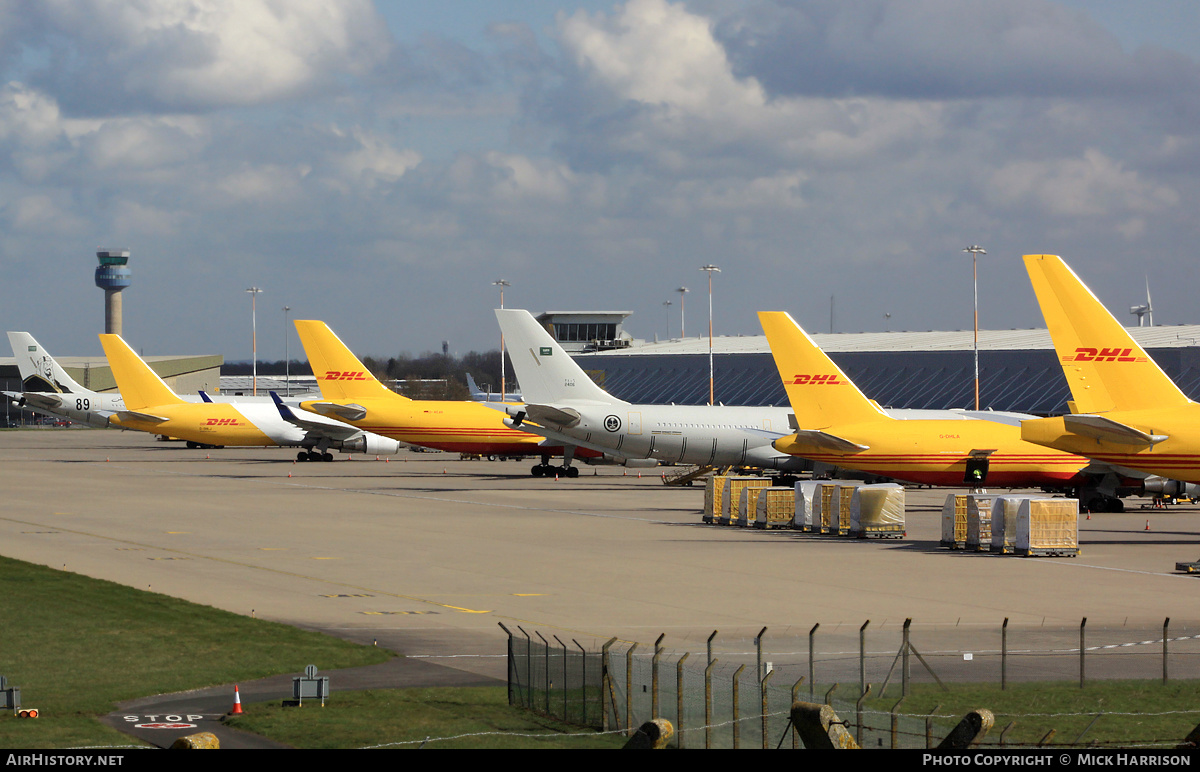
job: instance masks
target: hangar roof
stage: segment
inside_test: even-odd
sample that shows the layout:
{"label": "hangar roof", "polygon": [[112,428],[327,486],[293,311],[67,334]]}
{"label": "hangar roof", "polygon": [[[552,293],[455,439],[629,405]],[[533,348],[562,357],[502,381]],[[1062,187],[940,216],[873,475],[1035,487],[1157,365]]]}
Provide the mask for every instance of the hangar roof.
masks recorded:
{"label": "hangar roof", "polygon": [[[955,331],[841,333],[810,333],[815,342],[827,353],[921,351],[969,351],[973,349],[973,330]],[[1053,350],[1047,329],[1035,329],[979,330],[979,350]],[[1181,325],[1127,328],[1135,340],[1145,349],[1187,348],[1200,345],[1200,325]],[[600,352],[597,356],[622,355],[708,354],[708,337],[704,336],[650,343],[611,352]],[[751,336],[718,336],[713,339],[713,352],[719,354],[769,353],[765,335]]]}

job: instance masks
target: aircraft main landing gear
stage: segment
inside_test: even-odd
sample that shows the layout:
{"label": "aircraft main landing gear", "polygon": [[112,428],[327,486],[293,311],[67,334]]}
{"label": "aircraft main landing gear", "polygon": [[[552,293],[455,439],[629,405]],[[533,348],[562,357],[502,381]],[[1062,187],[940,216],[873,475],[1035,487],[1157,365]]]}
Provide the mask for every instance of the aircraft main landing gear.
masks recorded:
{"label": "aircraft main landing gear", "polygon": [[577,467],[566,465],[558,467],[549,464],[549,456],[542,456],[541,463],[534,465],[531,469],[531,475],[534,477],[549,477],[556,476],[571,478],[576,478],[580,475]]}

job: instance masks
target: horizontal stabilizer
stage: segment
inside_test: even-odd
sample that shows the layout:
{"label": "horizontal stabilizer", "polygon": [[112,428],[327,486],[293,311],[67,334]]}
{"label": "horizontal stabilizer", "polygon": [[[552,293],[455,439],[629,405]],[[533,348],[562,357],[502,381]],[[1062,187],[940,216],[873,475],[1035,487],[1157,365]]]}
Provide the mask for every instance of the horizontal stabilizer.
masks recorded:
{"label": "horizontal stabilizer", "polygon": [[1152,446],[1167,439],[1167,435],[1151,435],[1132,427],[1102,416],[1091,414],[1074,414],[1062,416],[1067,429],[1073,433],[1116,444]]}
{"label": "horizontal stabilizer", "polygon": [[32,406],[47,409],[57,409],[62,407],[63,403],[62,397],[54,394],[39,392],[23,392],[24,402]]}
{"label": "horizontal stabilizer", "polygon": [[350,421],[356,421],[364,419],[367,414],[366,408],[357,404],[349,404],[345,405],[327,402],[311,402],[301,406],[306,409],[310,409],[320,414],[331,416]]}
{"label": "horizontal stabilizer", "polygon": [[775,443],[775,447],[782,452],[803,456],[806,448],[813,451],[821,451],[853,454],[868,450],[869,446],[859,444],[843,438],[818,430],[803,430]]}
{"label": "horizontal stabilizer", "polygon": [[561,428],[572,428],[580,422],[581,416],[579,412],[570,408],[557,408],[549,405],[531,404],[525,404],[524,409],[528,419],[544,425],[549,425]]}
{"label": "horizontal stabilizer", "polygon": [[132,420],[155,423],[161,423],[170,420],[169,418],[141,412],[133,411],[120,411],[117,415],[123,420]]}

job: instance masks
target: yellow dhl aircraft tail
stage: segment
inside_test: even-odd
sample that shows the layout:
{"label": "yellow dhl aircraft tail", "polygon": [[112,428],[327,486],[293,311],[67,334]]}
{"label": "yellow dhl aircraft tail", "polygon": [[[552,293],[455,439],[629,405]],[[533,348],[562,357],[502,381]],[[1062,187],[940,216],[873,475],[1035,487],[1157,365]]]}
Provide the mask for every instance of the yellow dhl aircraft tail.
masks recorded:
{"label": "yellow dhl aircraft tail", "polygon": [[1188,404],[1188,399],[1059,257],[1052,255],[1026,255],[1024,261],[1073,397],[1072,413],[1096,413],[1180,406]]}
{"label": "yellow dhl aircraft tail", "polygon": [[296,320],[295,325],[323,397],[327,400],[357,400],[383,397],[399,400],[407,399],[389,389],[377,380],[324,322],[311,320]]}
{"label": "yellow dhl aircraft tail", "polygon": [[99,334],[100,340],[127,410],[140,411],[154,406],[180,404],[186,404],[162,380],[123,340],[118,334]]}
{"label": "yellow dhl aircraft tail", "polygon": [[760,312],[758,315],[800,429],[821,429],[832,426],[891,420],[873,401],[869,400],[786,312]]}

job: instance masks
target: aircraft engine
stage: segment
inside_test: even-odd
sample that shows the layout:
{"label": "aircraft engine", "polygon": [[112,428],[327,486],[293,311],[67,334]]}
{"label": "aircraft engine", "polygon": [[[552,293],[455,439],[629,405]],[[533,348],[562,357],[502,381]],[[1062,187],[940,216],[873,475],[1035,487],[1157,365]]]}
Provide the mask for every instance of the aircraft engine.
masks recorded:
{"label": "aircraft engine", "polygon": [[1191,498],[1200,497],[1200,485],[1156,476],[1152,476],[1143,481],[1144,494],[1162,496],[1185,496]]}
{"label": "aircraft engine", "polygon": [[377,455],[393,455],[399,452],[401,445],[397,440],[376,435],[363,433],[351,439],[342,441],[341,450],[345,452],[356,452]]}

